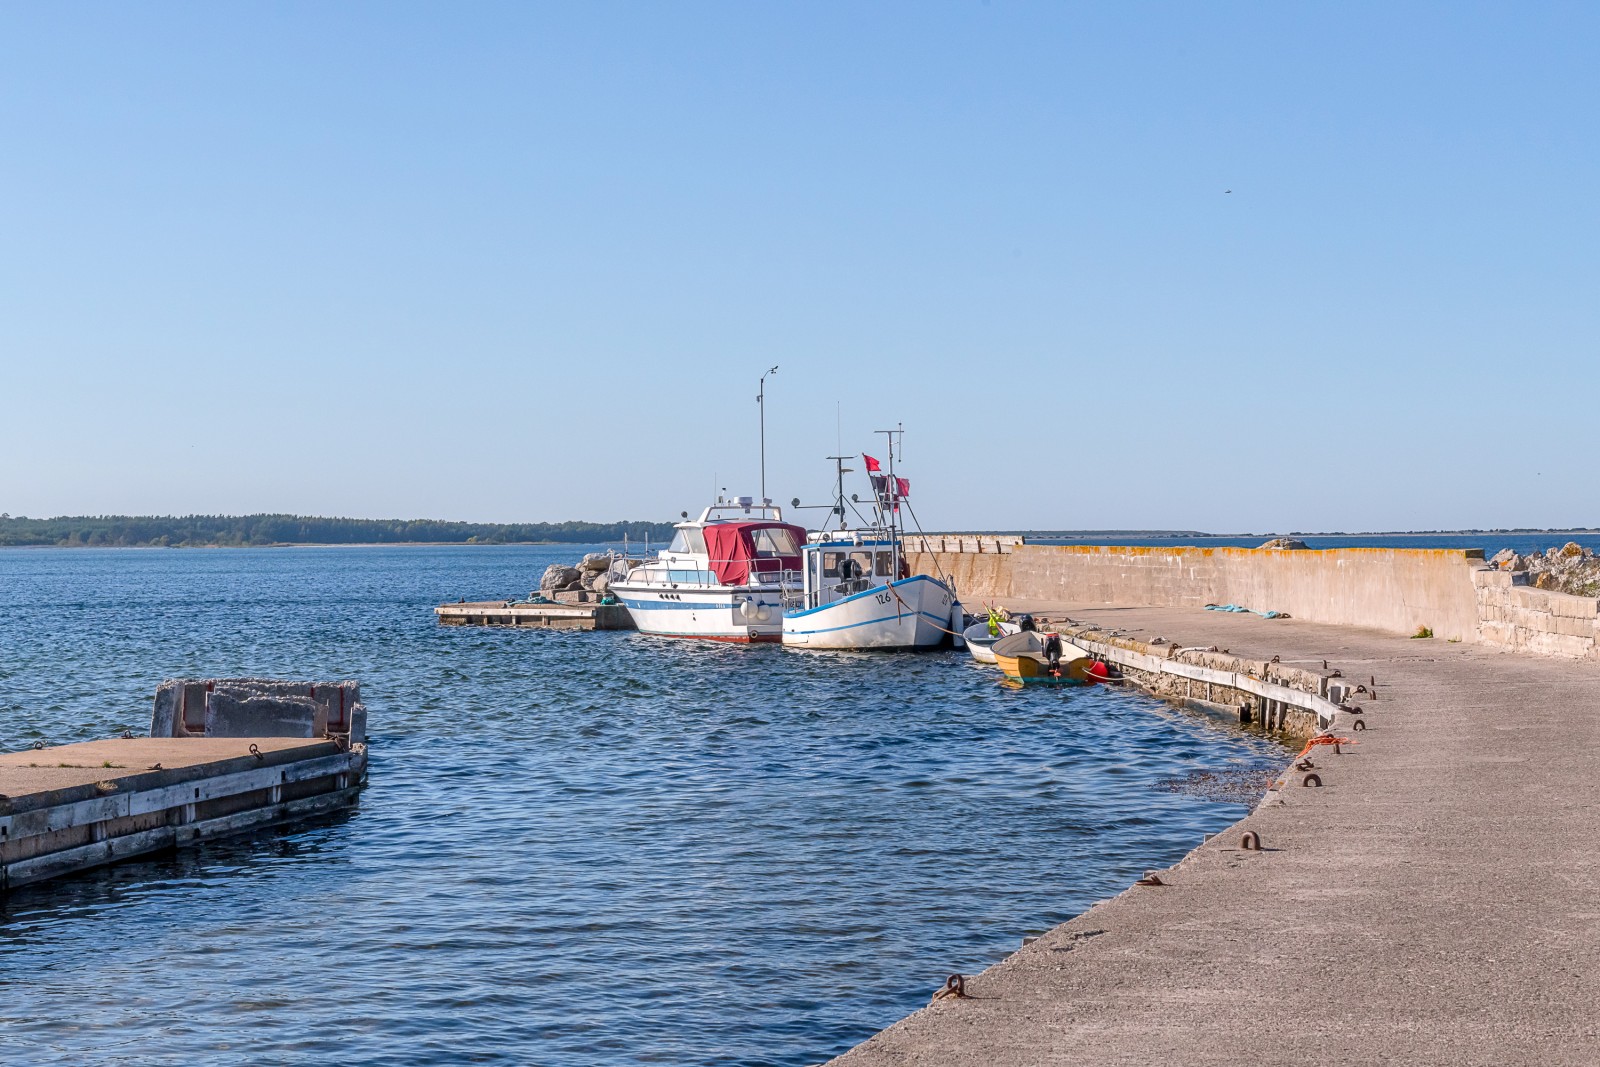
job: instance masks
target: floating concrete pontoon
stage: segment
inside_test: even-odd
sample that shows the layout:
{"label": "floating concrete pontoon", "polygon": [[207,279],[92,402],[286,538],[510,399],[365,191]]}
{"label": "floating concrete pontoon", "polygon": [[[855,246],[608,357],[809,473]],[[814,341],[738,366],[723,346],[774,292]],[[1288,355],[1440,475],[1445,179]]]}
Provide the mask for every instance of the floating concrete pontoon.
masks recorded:
{"label": "floating concrete pontoon", "polygon": [[164,682],[156,697],[151,737],[89,741],[0,755],[0,891],[169,848],[354,806],[366,773],[365,714],[356,682],[328,684],[240,679]]}
{"label": "floating concrete pontoon", "polygon": [[626,606],[619,604],[553,602],[540,604],[522,601],[450,602],[434,609],[441,625],[501,626],[583,630],[630,630],[636,628]]}

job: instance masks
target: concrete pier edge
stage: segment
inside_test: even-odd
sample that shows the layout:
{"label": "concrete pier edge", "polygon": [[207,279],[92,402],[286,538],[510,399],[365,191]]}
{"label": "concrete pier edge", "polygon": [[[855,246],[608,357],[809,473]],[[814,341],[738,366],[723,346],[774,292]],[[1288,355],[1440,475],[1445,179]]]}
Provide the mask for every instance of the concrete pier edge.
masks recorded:
{"label": "concrete pier edge", "polygon": [[[1593,1064],[1600,1056],[1600,858],[1589,795],[1589,756],[1600,741],[1600,671],[1593,662],[1537,657],[1346,627],[1191,610],[1012,600],[1007,606],[1067,613],[1100,629],[1230,648],[1253,659],[1342,667],[1348,676],[1377,677],[1381,700],[1363,707],[1366,731],[1350,731],[1351,713],[1339,712],[1331,725],[1357,745],[1310,755],[1321,787],[1300,785],[1306,774],[1289,770],[1248,815],[1158,873],[1163,886],[1130,886],[967,979],[968,999],[943,999],[908,1016],[831,1062],[843,1065],[1031,1065],[1043,1063],[1464,1063]],[[1238,848],[1246,831],[1259,833],[1262,852]],[[929,971],[930,995],[945,976]]]}

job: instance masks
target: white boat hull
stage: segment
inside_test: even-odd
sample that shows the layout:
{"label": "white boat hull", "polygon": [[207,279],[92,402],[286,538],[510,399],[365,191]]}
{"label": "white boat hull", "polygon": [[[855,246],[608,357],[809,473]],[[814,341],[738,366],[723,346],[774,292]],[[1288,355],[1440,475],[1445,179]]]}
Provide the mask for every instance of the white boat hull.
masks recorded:
{"label": "white boat hull", "polygon": [[782,640],[785,646],[813,649],[911,649],[936,647],[948,636],[954,593],[941,582],[922,574],[864,591],[820,607],[787,612],[782,619]]}
{"label": "white boat hull", "polygon": [[613,582],[610,590],[627,607],[637,629],[645,634],[736,642],[775,642],[781,639],[783,611],[780,591],[735,587],[711,587],[686,585],[676,590],[662,589],[659,583],[639,586]]}
{"label": "white boat hull", "polygon": [[989,635],[988,620],[984,619],[964,630],[964,638],[969,652],[973,659],[981,663],[992,664],[997,662],[992,646],[999,638],[1018,632],[1020,628],[1015,622],[1000,622],[999,633],[993,636]]}

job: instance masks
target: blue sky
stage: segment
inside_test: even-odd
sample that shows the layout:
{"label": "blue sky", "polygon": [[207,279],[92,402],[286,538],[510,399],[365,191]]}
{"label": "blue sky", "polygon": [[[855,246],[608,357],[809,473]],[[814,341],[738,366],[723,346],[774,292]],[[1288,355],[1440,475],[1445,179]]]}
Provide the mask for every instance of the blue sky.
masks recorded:
{"label": "blue sky", "polygon": [[775,498],[823,496],[835,447],[872,450],[872,430],[903,421],[915,502],[925,526],[974,528],[1366,529],[1598,524],[1595,394],[1600,320],[1599,7],[1576,4],[1021,4],[12,4],[0,10],[0,509],[15,514],[279,511],[504,520],[659,518],[698,508],[716,487],[752,493],[757,483],[755,381],[768,366],[768,486]]}

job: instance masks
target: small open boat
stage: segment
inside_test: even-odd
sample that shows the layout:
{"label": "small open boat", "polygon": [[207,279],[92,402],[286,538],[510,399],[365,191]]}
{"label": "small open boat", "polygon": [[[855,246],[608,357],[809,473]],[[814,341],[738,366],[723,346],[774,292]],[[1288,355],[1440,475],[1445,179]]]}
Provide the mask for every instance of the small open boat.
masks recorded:
{"label": "small open boat", "polygon": [[965,628],[963,635],[967,648],[973,659],[981,663],[993,664],[997,662],[992,647],[996,642],[1005,637],[1019,632],[1020,628],[1016,622],[1004,621],[996,623],[998,633],[991,634],[989,620],[985,618],[972,625]]}
{"label": "small open boat", "polygon": [[1058,634],[1023,631],[998,639],[991,647],[997,663],[1009,681],[1024,684],[1048,684],[1080,686],[1106,680],[1110,675],[1107,665],[1090,657],[1084,650],[1061,638]]}

